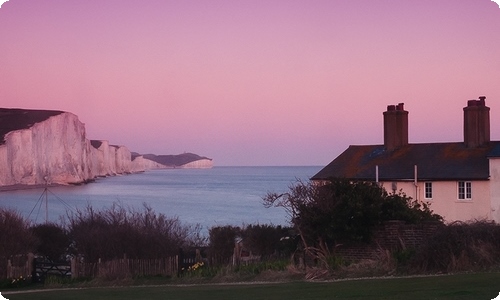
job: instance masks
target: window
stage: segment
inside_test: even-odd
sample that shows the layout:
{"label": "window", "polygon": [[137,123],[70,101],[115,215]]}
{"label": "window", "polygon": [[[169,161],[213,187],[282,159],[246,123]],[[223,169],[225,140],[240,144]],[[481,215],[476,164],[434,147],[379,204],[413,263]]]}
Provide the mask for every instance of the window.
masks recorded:
{"label": "window", "polygon": [[458,199],[463,200],[468,200],[472,199],[472,186],[471,182],[467,182],[461,181],[459,182],[458,183]]}
{"label": "window", "polygon": [[432,199],[432,182],[425,182],[425,199]]}

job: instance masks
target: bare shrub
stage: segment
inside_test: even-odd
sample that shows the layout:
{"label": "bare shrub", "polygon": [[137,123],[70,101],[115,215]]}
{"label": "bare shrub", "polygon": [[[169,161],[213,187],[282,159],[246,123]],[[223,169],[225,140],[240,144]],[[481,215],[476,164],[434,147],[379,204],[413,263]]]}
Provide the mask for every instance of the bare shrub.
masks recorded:
{"label": "bare shrub", "polygon": [[0,257],[7,258],[14,255],[23,254],[34,251],[36,240],[29,229],[29,222],[25,219],[16,211],[3,208],[0,208]]}
{"label": "bare shrub", "polygon": [[83,210],[68,214],[69,231],[74,243],[74,253],[82,255],[90,262],[94,262],[99,259],[108,260],[125,256],[129,258],[161,258],[176,255],[180,248],[195,243],[201,229],[201,226],[187,226],[182,224],[178,218],[170,218],[161,213],[157,213],[145,203],[142,210],[126,208],[115,202],[111,207],[97,212],[90,206]]}
{"label": "bare shrub", "polygon": [[4,208],[0,208],[0,278],[4,278],[7,273],[6,267],[7,265],[7,260],[19,255],[24,255],[35,250],[36,244],[36,239],[29,230],[29,222],[25,219],[16,211]]}

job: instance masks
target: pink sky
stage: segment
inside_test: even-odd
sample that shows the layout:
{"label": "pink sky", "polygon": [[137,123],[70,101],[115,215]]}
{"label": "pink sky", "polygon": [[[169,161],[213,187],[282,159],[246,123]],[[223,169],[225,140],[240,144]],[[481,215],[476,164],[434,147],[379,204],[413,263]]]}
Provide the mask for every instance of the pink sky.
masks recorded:
{"label": "pink sky", "polygon": [[403,102],[410,113],[410,143],[462,141],[462,109],[468,100],[484,94],[491,111],[492,140],[500,140],[500,7],[490,0],[363,0],[283,0],[209,0],[10,0],[0,7],[0,99],[2,107],[64,110],[75,114],[86,124],[88,139],[105,139],[140,153],[173,154],[192,152],[213,158],[216,165],[326,165],[351,144],[383,144],[382,113],[388,104]]}

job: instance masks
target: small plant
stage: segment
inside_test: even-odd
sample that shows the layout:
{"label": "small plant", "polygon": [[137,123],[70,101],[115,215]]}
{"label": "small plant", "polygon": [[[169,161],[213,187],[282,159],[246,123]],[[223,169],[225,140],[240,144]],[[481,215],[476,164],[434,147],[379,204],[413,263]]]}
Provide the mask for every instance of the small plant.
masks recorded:
{"label": "small plant", "polygon": [[340,256],[336,255],[328,255],[326,258],[326,262],[330,270],[335,270],[347,264],[344,259]]}
{"label": "small plant", "polygon": [[182,272],[182,276],[189,277],[211,277],[206,274],[210,274],[210,272],[207,272],[207,268],[208,269],[203,261],[201,261],[193,264],[186,268],[182,268],[181,270]]}
{"label": "small plant", "polygon": [[261,272],[270,270],[271,271],[282,271],[286,270],[288,265],[289,265],[289,261],[283,260],[274,260],[272,261],[268,261],[253,263],[246,265],[241,265],[235,269],[235,272],[239,272],[243,274],[254,274],[256,275],[261,273]]}
{"label": "small plant", "polygon": [[20,276],[19,277],[10,279],[10,282],[8,286],[10,288],[18,288],[26,286],[31,283],[31,276],[26,277]]}
{"label": "small plant", "polygon": [[204,266],[204,262],[198,262],[188,267],[187,271],[190,272],[194,272],[203,267]]}
{"label": "small plant", "polygon": [[414,257],[416,252],[415,249],[411,248],[409,249],[407,249],[396,251],[393,253],[394,260],[395,258],[398,264],[399,265],[404,265],[408,264],[413,257]]}
{"label": "small plant", "polygon": [[45,278],[44,283],[45,286],[62,286],[62,285],[71,283],[73,281],[72,279],[68,277],[66,277],[50,275]]}

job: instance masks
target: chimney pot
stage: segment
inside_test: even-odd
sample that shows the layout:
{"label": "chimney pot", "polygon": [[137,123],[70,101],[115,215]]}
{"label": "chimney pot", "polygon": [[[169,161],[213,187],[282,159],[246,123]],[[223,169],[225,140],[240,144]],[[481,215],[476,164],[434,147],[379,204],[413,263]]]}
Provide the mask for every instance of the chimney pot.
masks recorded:
{"label": "chimney pot", "polygon": [[399,103],[397,106],[397,110],[402,111],[404,110],[404,103]]}
{"label": "chimney pot", "polygon": [[396,106],[394,105],[388,105],[387,107],[387,111],[395,111],[396,110]]}
{"label": "chimney pot", "polygon": [[479,101],[476,100],[468,100],[467,105],[468,107],[477,106],[477,102]]}
{"label": "chimney pot", "polygon": [[486,97],[485,96],[481,96],[479,97],[478,106],[485,106],[485,101]]}

